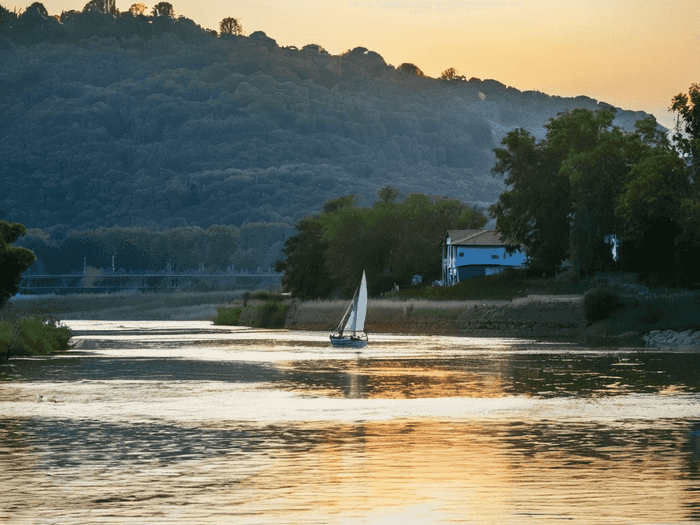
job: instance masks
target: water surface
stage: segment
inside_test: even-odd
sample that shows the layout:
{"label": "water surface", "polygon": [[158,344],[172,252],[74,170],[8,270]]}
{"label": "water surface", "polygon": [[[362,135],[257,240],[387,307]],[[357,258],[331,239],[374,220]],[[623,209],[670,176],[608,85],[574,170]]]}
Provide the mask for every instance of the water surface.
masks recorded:
{"label": "water surface", "polygon": [[254,330],[215,326],[202,322],[71,322],[78,347],[62,357],[13,360],[0,367],[0,487],[0,518],[19,523],[508,523],[672,523],[700,521],[700,353],[601,349],[510,339],[372,335],[370,346],[360,351],[331,349],[325,333]]}

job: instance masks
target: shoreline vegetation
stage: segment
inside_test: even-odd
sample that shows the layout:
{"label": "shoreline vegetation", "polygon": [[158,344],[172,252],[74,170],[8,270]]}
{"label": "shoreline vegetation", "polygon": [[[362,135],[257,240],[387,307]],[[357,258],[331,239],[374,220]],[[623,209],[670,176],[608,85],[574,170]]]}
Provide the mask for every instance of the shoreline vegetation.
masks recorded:
{"label": "shoreline vegetation", "polygon": [[[540,279],[506,276],[470,280],[455,287],[416,287],[391,292],[379,298],[370,298],[366,328],[369,333],[385,333],[487,337],[513,337],[581,343],[590,346],[663,346],[667,343],[699,346],[698,338],[691,338],[700,328],[700,290],[650,288],[638,283],[636,275],[611,273],[580,280],[564,273],[556,278]],[[328,331],[334,329],[348,304],[345,298],[301,301],[284,294],[260,290],[256,291],[153,294],[129,294],[17,297],[10,300],[1,313],[2,319],[43,316],[58,319],[131,320],[212,320],[214,324],[297,330]]]}

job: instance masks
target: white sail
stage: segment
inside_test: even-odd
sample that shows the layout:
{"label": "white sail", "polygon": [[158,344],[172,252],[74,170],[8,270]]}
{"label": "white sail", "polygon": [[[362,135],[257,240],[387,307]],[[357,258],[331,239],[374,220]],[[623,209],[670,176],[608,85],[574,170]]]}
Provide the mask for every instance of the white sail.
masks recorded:
{"label": "white sail", "polygon": [[338,331],[341,333],[347,331],[355,333],[356,332],[363,332],[367,307],[367,284],[364,270],[360,286],[356,291],[349,309],[349,316],[346,312],[347,319],[344,318],[344,323],[342,320]]}

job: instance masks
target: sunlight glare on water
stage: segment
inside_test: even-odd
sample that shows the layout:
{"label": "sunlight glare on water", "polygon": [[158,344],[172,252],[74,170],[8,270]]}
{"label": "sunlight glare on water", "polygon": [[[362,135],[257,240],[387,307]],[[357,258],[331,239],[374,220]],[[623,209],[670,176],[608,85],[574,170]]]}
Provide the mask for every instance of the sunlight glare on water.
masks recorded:
{"label": "sunlight glare on water", "polygon": [[55,523],[551,523],[563,520],[579,523],[671,523],[700,521],[700,443],[700,380],[697,375],[700,354],[620,349],[593,349],[567,344],[515,340],[373,334],[367,348],[357,351],[331,349],[327,333],[276,331],[214,326],[203,322],[69,322],[78,345],[66,355],[43,359],[15,359],[0,367],[0,437],[0,482],[5,488],[0,520]]}

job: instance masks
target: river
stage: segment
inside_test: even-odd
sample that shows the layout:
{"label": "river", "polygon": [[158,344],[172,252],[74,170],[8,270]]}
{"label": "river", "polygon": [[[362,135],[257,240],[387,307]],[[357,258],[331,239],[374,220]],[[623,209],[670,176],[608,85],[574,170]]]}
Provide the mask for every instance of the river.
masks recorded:
{"label": "river", "polygon": [[331,349],[326,333],[217,327],[207,322],[66,321],[75,333],[76,348],[62,356],[14,360],[0,365],[0,522],[61,524],[162,523],[324,524],[395,523],[616,523],[635,524],[700,522],[700,352],[633,349],[594,349],[569,344],[508,339],[370,334],[370,345],[361,351]]}

